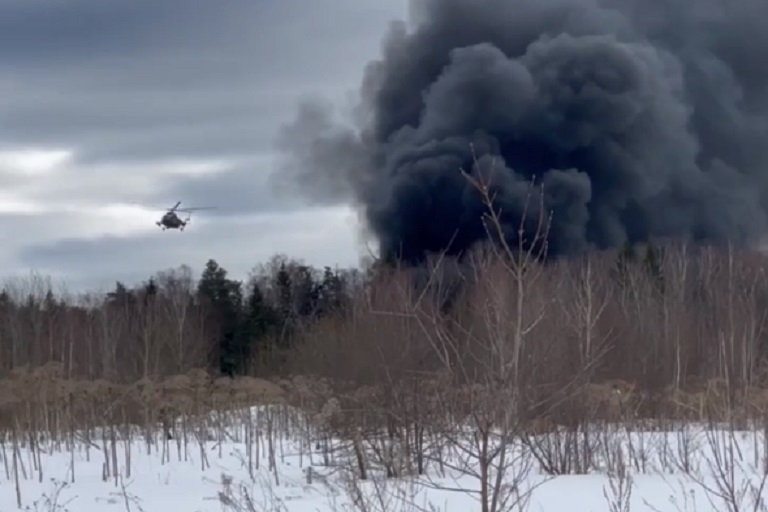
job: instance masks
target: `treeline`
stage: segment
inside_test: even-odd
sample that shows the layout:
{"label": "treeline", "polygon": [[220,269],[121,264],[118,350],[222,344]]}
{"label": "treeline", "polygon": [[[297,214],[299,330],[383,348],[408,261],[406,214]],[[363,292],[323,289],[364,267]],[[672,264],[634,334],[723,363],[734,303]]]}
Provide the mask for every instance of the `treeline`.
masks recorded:
{"label": "treeline", "polygon": [[504,368],[499,378],[513,379],[533,397],[578,383],[619,380],[642,389],[646,398],[664,394],[671,389],[702,388],[718,380],[727,382],[729,390],[768,386],[768,281],[765,270],[768,259],[759,252],[668,243],[653,246],[631,247],[542,263],[529,254],[509,257],[488,246],[458,260],[437,257],[418,269],[378,266],[366,271],[317,269],[281,256],[260,267],[246,283],[231,279],[213,259],[198,278],[187,267],[161,272],[136,288],[120,283],[107,296],[57,297],[42,278],[9,281],[0,295],[0,372],[57,360],[71,376],[126,382],[186,373],[192,369],[207,368],[214,374],[263,376],[297,374],[326,377],[353,387],[406,380],[414,375],[435,375],[450,368],[453,376],[467,382],[484,379]]}
{"label": "treeline", "polygon": [[0,292],[0,373],[23,366],[39,366],[51,361],[62,362],[73,376],[121,381],[183,373],[194,368],[205,368],[228,376],[274,372],[285,358],[279,354],[290,347],[299,326],[332,315],[339,315],[349,307],[351,291],[361,281],[358,270],[317,269],[278,254],[270,262],[256,268],[252,277],[246,282],[230,279],[227,271],[214,260],[209,260],[200,276],[194,276],[188,266],[162,271],[135,287],[118,281],[113,290],[105,295],[85,294],[70,297],[55,293],[48,278],[36,275],[8,280]]}

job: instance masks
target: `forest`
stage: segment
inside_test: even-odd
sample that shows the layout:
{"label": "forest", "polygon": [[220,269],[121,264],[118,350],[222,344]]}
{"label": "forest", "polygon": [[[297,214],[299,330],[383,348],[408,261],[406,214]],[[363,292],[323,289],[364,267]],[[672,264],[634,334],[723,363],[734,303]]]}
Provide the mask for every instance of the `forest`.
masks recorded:
{"label": "forest", "polygon": [[760,252],[669,242],[632,246],[549,262],[538,261],[532,251],[517,260],[502,258],[497,250],[486,246],[459,260],[440,256],[416,269],[377,263],[367,269],[318,269],[281,255],[255,268],[247,283],[230,279],[226,270],[211,258],[198,278],[185,265],[160,272],[134,287],[120,282],[106,295],[57,296],[46,278],[34,275],[7,281],[0,295],[0,372],[4,375],[56,362],[67,377],[127,384],[145,379],[157,380],[202,369],[212,378],[247,376],[269,379],[312,376],[359,388],[396,380],[429,379],[448,370],[456,379],[474,381],[490,377],[513,378],[535,396],[570,387],[573,383],[627,387],[643,398],[637,406],[654,415],[671,390],[704,393],[717,383],[742,392],[763,386],[768,375],[768,279],[763,268],[767,257]]}
{"label": "forest", "polygon": [[194,276],[188,265],[159,272],[133,287],[118,281],[111,292],[99,295],[86,293],[71,297],[55,293],[48,278],[34,274],[8,280],[0,293],[0,314],[2,318],[0,351],[3,371],[25,365],[38,366],[53,361],[62,363],[70,374],[92,379],[101,378],[119,381],[183,373],[195,367],[229,376],[274,373],[270,357],[277,351],[292,347],[298,326],[339,315],[346,310],[354,289],[361,281],[357,271],[351,270],[316,269],[278,254],[246,283],[228,278],[228,271],[211,258],[200,276]]}
{"label": "forest", "polygon": [[[539,474],[549,477],[607,471],[611,490],[605,494],[613,512],[628,511],[633,473],[681,472],[705,487],[711,479],[727,491],[706,491],[736,512],[768,482],[768,472],[748,469],[735,443],[741,429],[749,428],[750,464],[768,468],[768,452],[762,439],[768,415],[768,257],[759,250],[666,240],[549,259],[544,236],[527,241],[487,243],[457,257],[439,253],[416,266],[381,260],[363,269],[319,269],[281,254],[255,267],[247,281],[235,280],[212,258],[198,277],[186,266],[160,271],[138,284],[117,283],[108,294],[56,294],[47,278],[35,275],[7,280],[0,295],[0,450],[7,479],[13,482],[17,507],[24,507],[23,487],[33,477],[43,482],[43,460],[65,460],[72,476],[93,447],[99,454],[103,482],[113,481],[130,511],[126,478],[133,478],[134,458],[161,456],[161,465],[171,464],[172,450],[180,462],[196,460],[203,473],[212,469],[210,459],[227,460],[250,482],[234,484],[222,474],[218,501],[229,511],[289,510],[284,504],[254,505],[254,491],[281,486],[281,472],[309,457],[306,486],[315,478],[333,478],[357,512],[413,510],[414,497],[399,496],[408,485],[432,485],[437,491],[475,496],[483,512],[523,511],[538,483],[523,493],[517,486]],[[298,462],[286,463],[282,445],[289,442]],[[695,437],[694,426],[705,424],[704,441]],[[728,483],[743,478],[743,493]],[[58,481],[55,492],[62,492],[70,483]],[[409,506],[392,506],[393,495]],[[363,491],[362,482],[373,482],[373,490]],[[699,471],[702,457],[710,473]]]}

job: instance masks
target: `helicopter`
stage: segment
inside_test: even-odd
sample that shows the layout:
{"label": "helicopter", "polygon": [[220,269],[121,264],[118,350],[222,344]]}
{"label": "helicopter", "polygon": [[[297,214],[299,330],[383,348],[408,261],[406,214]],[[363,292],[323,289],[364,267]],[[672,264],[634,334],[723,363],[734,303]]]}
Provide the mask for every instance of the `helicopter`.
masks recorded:
{"label": "helicopter", "polygon": [[[156,222],[157,226],[161,227],[164,232],[167,229],[179,229],[181,232],[188,225],[191,219],[192,212],[200,210],[214,209],[216,207],[197,207],[180,209],[178,208],[181,204],[180,200],[171,208],[167,209],[165,213],[160,220]],[[186,218],[182,220],[175,212],[183,212],[188,214]]]}

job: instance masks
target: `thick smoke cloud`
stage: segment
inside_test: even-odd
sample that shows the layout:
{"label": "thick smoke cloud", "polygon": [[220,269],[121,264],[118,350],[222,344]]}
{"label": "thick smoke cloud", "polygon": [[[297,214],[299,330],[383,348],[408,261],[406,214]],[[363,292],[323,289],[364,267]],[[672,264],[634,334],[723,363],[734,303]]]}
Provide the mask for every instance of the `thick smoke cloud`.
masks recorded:
{"label": "thick smoke cloud", "polygon": [[483,203],[460,169],[491,177],[507,233],[515,237],[532,185],[543,192],[544,208],[553,215],[550,236],[551,254],[573,253],[593,247],[605,248],[652,237],[681,236],[711,242],[757,242],[766,227],[766,191],[768,187],[768,76],[766,72],[768,3],[761,0],[428,0],[413,4],[414,24],[393,23],[383,42],[381,58],[368,64],[352,126],[334,119],[332,109],[319,102],[304,103],[295,121],[281,133],[281,148],[285,157],[281,177],[299,185],[304,194],[321,201],[352,201],[358,205],[385,258],[399,256],[412,261],[447,247],[458,253],[487,236],[481,221]]}

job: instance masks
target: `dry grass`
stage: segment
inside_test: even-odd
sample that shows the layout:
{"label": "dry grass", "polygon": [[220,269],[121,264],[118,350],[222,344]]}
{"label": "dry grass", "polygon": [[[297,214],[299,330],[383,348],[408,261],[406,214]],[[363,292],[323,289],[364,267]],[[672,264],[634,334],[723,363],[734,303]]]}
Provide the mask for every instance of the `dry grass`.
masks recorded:
{"label": "dry grass", "polygon": [[[285,405],[305,412],[338,435],[356,430],[363,424],[371,431],[414,420],[430,428],[441,429],[450,424],[464,421],[483,404],[501,405],[494,403],[492,389],[479,383],[450,388],[448,383],[425,377],[423,381],[410,381],[405,385],[368,386],[350,390],[347,383],[325,378],[301,376],[290,379],[265,380],[251,377],[214,378],[202,369],[154,380],[148,378],[126,384],[97,380],[71,379],[63,375],[61,364],[52,363],[38,368],[17,368],[0,381],[0,431],[20,430],[55,436],[61,430],[101,427],[113,424],[125,424],[143,427],[167,424],[176,419],[201,417],[217,412],[235,412],[252,406]],[[720,378],[683,388],[668,389],[660,396],[651,396],[630,383],[618,380],[586,384],[574,389],[570,399],[549,408],[541,415],[531,414],[521,420],[521,428],[537,434],[580,423],[635,424],[666,421],[679,422],[734,421],[741,425],[751,422],[762,424],[768,416],[768,388],[751,387],[738,394],[730,393]],[[653,399],[661,413],[657,416],[642,414],[643,404]]]}
{"label": "dry grass", "polygon": [[114,383],[102,379],[94,380],[67,378],[63,373],[63,365],[54,362],[37,368],[14,368],[7,377],[0,380],[0,429],[8,430],[15,427],[54,434],[59,427],[76,428],[102,426],[116,422],[140,426],[166,422],[174,417],[204,415],[217,410],[234,410],[249,406],[278,404],[285,400],[285,391],[274,382],[250,377],[235,379],[222,378],[214,379],[204,370],[192,370],[186,374],[169,376],[155,380],[146,378],[130,383]]}
{"label": "dry grass", "polygon": [[[477,384],[450,386],[447,380],[425,375],[422,381],[412,379],[385,386],[354,387],[344,380],[304,376],[272,381],[253,378],[220,379],[198,370],[157,380],[147,379],[125,384],[67,378],[58,364],[16,369],[0,382],[0,438],[10,450],[9,460],[22,460],[21,449],[73,451],[76,444],[98,445],[105,460],[104,479],[114,479],[117,485],[131,474],[130,450],[119,447],[121,440],[144,439],[148,450],[162,451],[164,459],[177,451],[179,459],[198,445],[204,469],[227,437],[246,442],[245,460],[256,479],[260,460],[265,459],[275,484],[279,484],[278,456],[282,436],[298,439],[307,457],[319,447],[323,465],[354,479],[373,479],[372,471],[390,478],[449,471],[456,467],[456,446],[472,436],[461,429],[479,415],[499,423],[506,403],[491,399],[494,386]],[[627,471],[650,472],[652,459],[668,449],[663,442],[631,441],[629,433],[651,425],[677,424],[682,439],[685,422],[699,421],[711,425],[732,420],[764,424],[768,391],[754,386],[741,393],[730,392],[721,379],[714,379],[652,396],[627,381],[586,382],[572,389],[571,399],[548,409],[546,414],[525,417],[511,432],[542,471],[553,474],[584,473],[607,467],[613,478],[627,479]],[[694,472],[695,464],[670,458],[669,467]],[[626,501],[628,491],[612,480],[615,501]],[[643,404],[653,399],[662,413],[655,416],[644,413]],[[20,465],[14,478],[20,482],[31,469]],[[532,465],[515,456],[515,467]],[[630,443],[627,453],[618,446]],[[43,475],[42,465],[34,470]],[[677,453],[678,458],[694,456]]]}

